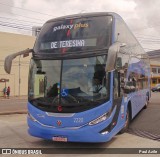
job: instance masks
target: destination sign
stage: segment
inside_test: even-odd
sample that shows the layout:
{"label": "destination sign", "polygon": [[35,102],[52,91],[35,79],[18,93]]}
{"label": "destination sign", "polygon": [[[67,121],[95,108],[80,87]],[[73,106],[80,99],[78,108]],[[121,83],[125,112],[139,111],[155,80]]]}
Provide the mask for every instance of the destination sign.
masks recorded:
{"label": "destination sign", "polygon": [[44,25],[38,37],[34,46],[34,52],[37,53],[47,53],[60,54],[64,53],[67,54],[67,52],[71,53],[72,51],[75,55],[76,52],[85,53],[88,51],[104,49],[109,47],[111,43],[112,31],[112,17],[110,16],[87,16],[85,17],[64,19],[49,21]]}
{"label": "destination sign", "polygon": [[41,43],[40,49],[43,50],[52,49],[65,48],[80,47],[96,46],[97,39],[95,38],[91,38],[93,39],[79,39],[73,40],[57,41],[49,42]]}

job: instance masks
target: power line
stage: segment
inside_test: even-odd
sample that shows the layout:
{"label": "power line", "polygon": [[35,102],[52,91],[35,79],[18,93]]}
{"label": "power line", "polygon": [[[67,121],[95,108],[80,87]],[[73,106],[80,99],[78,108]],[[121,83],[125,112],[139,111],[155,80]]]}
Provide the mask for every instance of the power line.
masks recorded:
{"label": "power line", "polygon": [[[23,17],[35,20],[42,21],[42,19],[34,18],[33,18],[26,16],[13,13],[10,13],[14,15]],[[7,13],[9,12],[1,11]]]}
{"label": "power line", "polygon": [[12,28],[17,29],[25,30],[32,31],[32,29],[25,28],[23,27],[13,26],[8,24],[4,24],[0,23],[1,26],[8,27]]}
{"label": "power line", "polygon": [[[0,5],[5,5],[5,6],[14,8],[23,10],[32,12],[44,15],[48,16],[53,17],[53,15],[51,15],[44,13],[39,12],[31,10],[18,7],[12,6],[8,4],[0,3]],[[54,17],[55,17],[55,16],[54,15]]]}
{"label": "power line", "polygon": [[2,22],[0,20],[0,23],[3,27],[3,25],[6,26],[10,26],[17,27],[21,28],[28,29],[32,30],[32,26],[27,26],[19,24],[21,25],[19,25],[14,23]]}
{"label": "power line", "polygon": [[7,24],[9,24],[19,26],[29,27],[33,27],[33,25],[24,24],[18,23],[9,22],[5,21],[0,21],[0,23]]}
{"label": "power line", "polygon": [[39,24],[43,25],[44,23],[35,22],[31,21],[23,20],[15,19],[6,17],[2,17],[0,16],[1,19],[10,20],[22,22],[27,22],[32,23]]}
{"label": "power line", "polygon": [[158,43],[159,45],[160,41],[160,40],[154,41],[156,40],[141,40],[138,42],[147,43]]}
{"label": "power line", "polygon": [[141,41],[139,42],[143,44],[147,44],[151,45],[152,44],[157,45],[158,44],[159,46],[160,42],[159,40],[159,42],[155,41]]}
{"label": "power line", "polygon": [[150,48],[144,47],[144,49],[155,50],[160,49],[158,48]]}
{"label": "power line", "polygon": [[142,37],[137,37],[138,40],[139,38],[139,42],[142,43],[147,44],[145,43],[156,44],[160,44],[160,38],[155,37],[157,38],[154,37],[153,39],[153,36],[149,37],[151,36],[146,37],[144,36]]}
{"label": "power line", "polygon": [[138,35],[144,37],[156,37],[156,38],[160,36],[147,35],[141,34],[139,34],[135,33]]}
{"label": "power line", "polygon": [[157,27],[160,27],[160,25],[155,25],[157,26],[149,26],[139,29],[133,30],[136,31],[142,30],[149,29]]}
{"label": "power line", "polygon": [[150,40],[159,41],[160,39],[160,38],[151,38],[141,37],[137,37],[138,39],[145,40]]}

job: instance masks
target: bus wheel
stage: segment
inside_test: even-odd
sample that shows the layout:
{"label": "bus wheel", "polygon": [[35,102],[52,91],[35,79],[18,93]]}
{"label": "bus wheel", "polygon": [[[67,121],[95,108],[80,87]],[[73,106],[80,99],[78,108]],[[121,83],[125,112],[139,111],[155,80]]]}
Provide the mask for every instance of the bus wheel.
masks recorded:
{"label": "bus wheel", "polygon": [[130,121],[130,112],[128,107],[126,114],[126,118],[124,127],[122,129],[119,133],[121,134],[127,131],[129,127]]}
{"label": "bus wheel", "polygon": [[149,99],[148,96],[146,96],[146,100],[145,104],[144,109],[147,109],[149,103]]}

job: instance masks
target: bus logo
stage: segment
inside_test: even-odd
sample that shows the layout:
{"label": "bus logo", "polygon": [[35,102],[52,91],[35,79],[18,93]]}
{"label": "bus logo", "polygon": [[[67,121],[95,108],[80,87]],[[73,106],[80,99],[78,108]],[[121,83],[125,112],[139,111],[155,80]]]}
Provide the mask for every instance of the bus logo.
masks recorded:
{"label": "bus logo", "polygon": [[62,123],[59,119],[57,122],[58,127],[59,125],[60,127]]}
{"label": "bus logo", "polygon": [[60,113],[62,110],[62,106],[59,105],[57,108],[57,109]]}

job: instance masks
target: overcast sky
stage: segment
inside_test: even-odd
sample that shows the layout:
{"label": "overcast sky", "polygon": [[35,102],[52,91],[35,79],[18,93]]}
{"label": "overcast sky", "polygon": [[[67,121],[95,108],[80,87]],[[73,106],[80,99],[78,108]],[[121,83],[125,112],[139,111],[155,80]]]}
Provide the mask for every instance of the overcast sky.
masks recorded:
{"label": "overcast sky", "polygon": [[31,34],[31,30],[32,26],[39,26],[43,25],[43,23],[49,19],[60,16],[78,13],[91,12],[103,12],[101,11],[110,12],[115,12],[122,16],[125,21],[130,29],[140,42],[147,52],[148,51],[154,49],[160,49],[160,13],[159,15],[160,0],[0,0],[0,31],[25,34]]}

